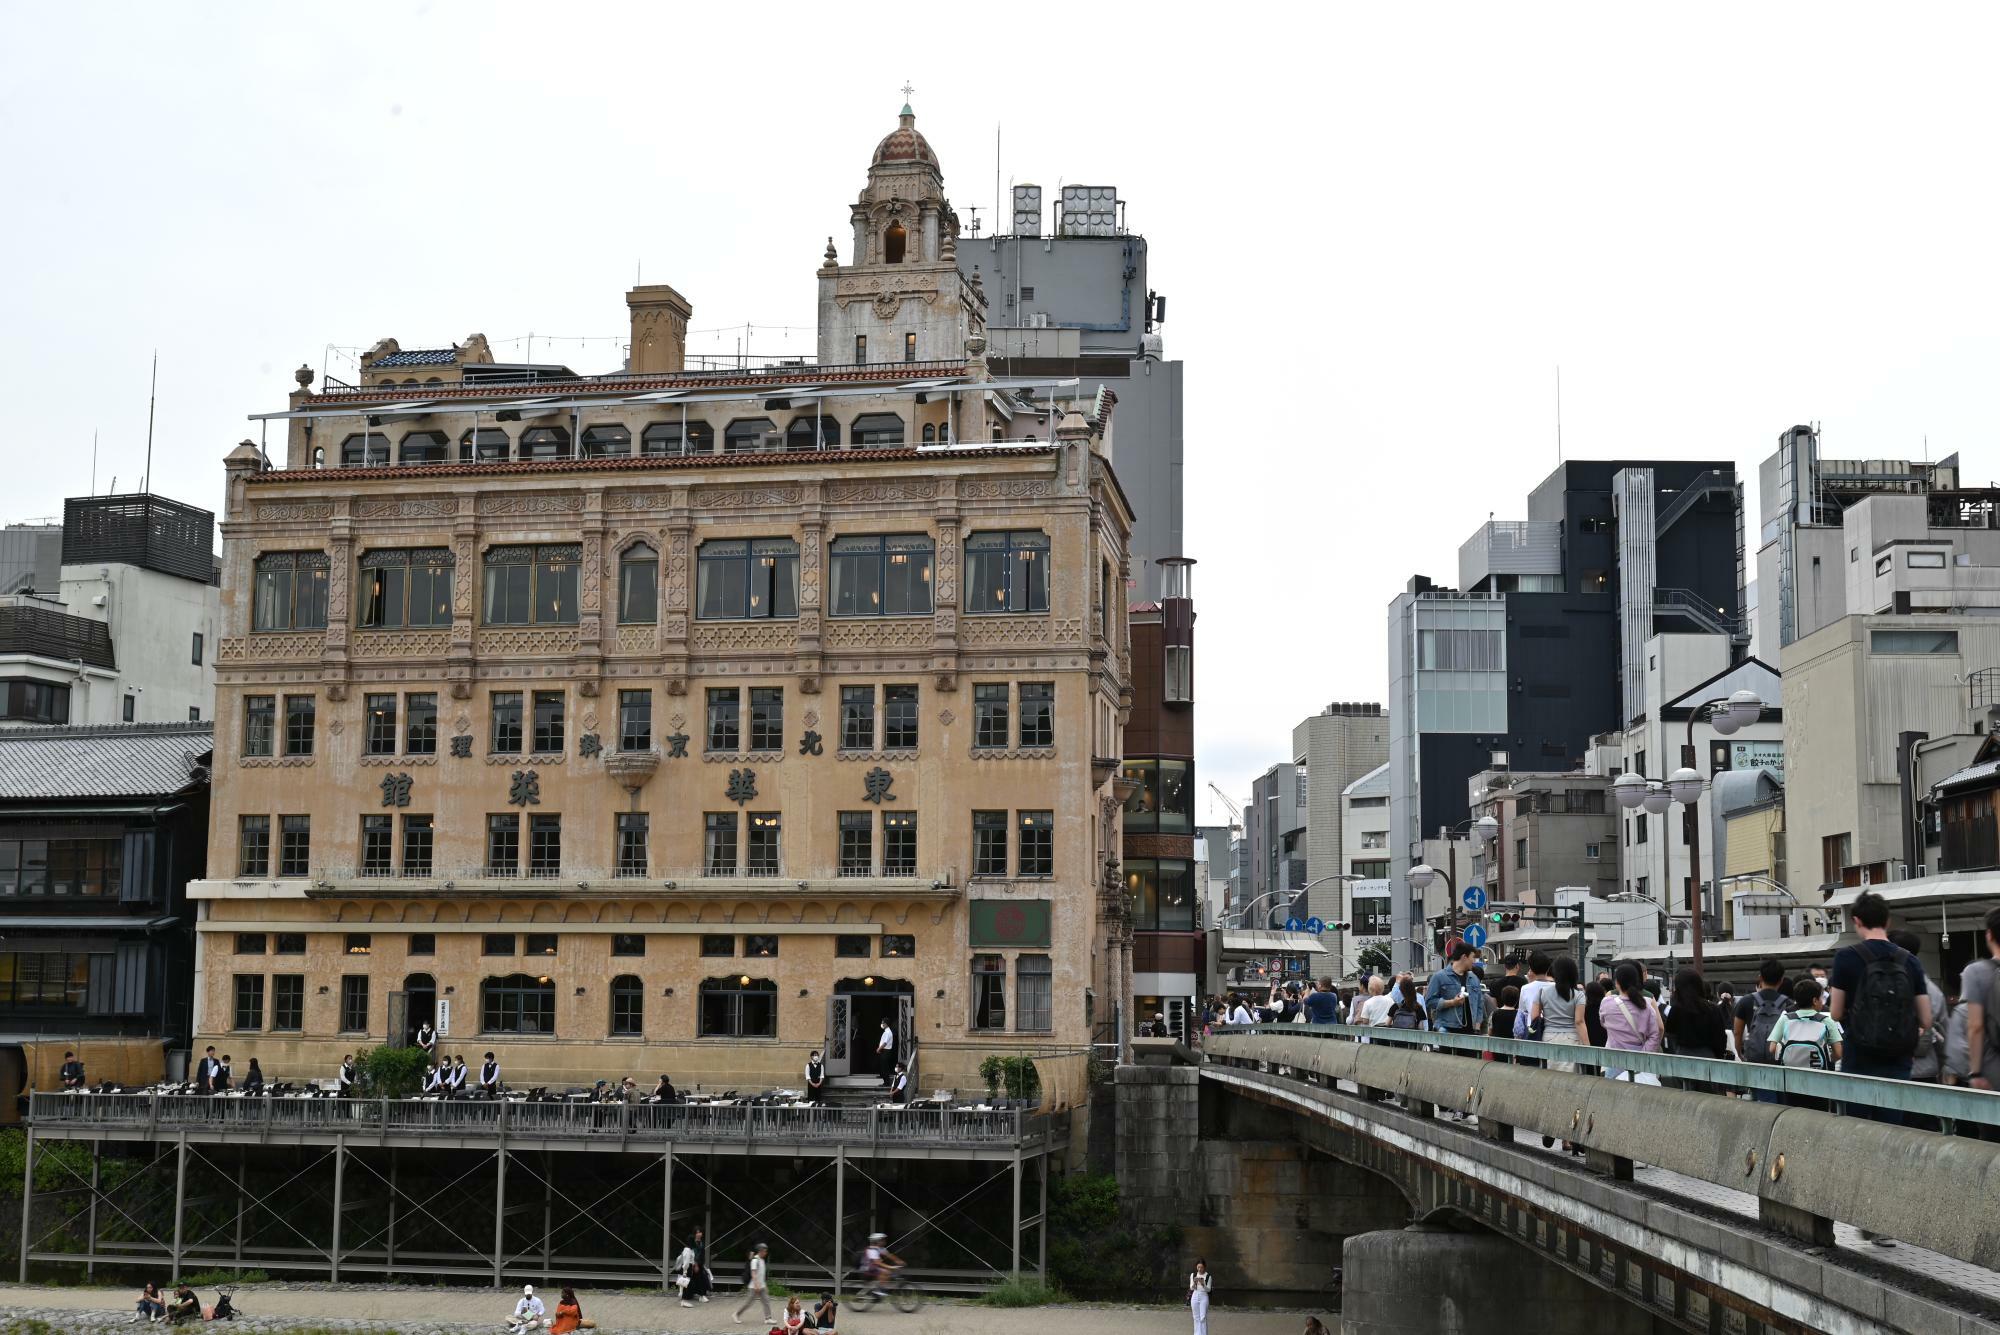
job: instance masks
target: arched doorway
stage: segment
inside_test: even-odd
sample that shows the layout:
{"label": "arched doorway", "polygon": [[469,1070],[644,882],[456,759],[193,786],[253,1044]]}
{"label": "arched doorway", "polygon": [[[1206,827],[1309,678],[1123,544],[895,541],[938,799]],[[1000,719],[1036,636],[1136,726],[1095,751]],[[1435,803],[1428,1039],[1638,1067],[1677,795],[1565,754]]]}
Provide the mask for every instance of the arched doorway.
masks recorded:
{"label": "arched doorway", "polygon": [[[871,975],[837,980],[829,1004],[826,1055],[828,1076],[884,1076],[899,1060],[909,1065],[914,1056],[914,987],[910,981]],[[881,1027],[886,1020],[894,1040],[886,1064],[878,1057]],[[915,1072],[911,1064],[911,1088],[917,1088]]]}
{"label": "arched doorway", "polygon": [[406,977],[404,985],[406,1012],[406,1028],[401,1038],[404,1043],[413,1043],[418,1030],[425,1024],[436,1024],[436,984],[430,974],[413,974]]}

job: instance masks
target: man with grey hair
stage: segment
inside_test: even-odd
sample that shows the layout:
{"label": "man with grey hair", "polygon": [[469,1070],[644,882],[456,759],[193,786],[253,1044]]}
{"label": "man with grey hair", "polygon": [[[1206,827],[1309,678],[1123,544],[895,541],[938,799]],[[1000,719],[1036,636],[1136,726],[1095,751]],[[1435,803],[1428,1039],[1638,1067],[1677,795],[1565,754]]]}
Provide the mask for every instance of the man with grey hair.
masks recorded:
{"label": "man with grey hair", "polygon": [[1384,995],[1387,988],[1386,980],[1381,975],[1371,975],[1367,980],[1365,988],[1358,989],[1351,1003],[1347,1020],[1348,1025],[1358,1025],[1366,1022],[1362,1018],[1362,1011],[1368,1000],[1373,997]]}

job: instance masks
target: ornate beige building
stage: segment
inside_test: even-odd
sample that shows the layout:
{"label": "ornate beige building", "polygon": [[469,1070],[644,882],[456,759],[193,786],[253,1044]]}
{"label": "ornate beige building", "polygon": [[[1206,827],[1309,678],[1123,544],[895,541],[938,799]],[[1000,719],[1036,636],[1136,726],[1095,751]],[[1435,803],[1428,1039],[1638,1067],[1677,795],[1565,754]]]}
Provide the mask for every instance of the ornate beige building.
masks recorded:
{"label": "ornate beige building", "polygon": [[[872,211],[916,160],[936,187],[936,160],[906,118],[878,151],[857,217],[857,262],[821,279],[873,284],[839,319],[917,333],[921,361],[890,357],[723,375],[678,372],[689,304],[669,287],[632,293],[636,369],[601,377],[456,376],[468,363],[496,373],[480,339],[436,356],[437,384],[392,383],[384,358],[423,368],[421,355],[382,352],[361,385],[292,394],[281,460],[244,445],[229,455],[210,870],[198,899],[197,1038],[276,1078],[331,1075],[342,1054],[437,1021],[446,1053],[497,1053],[514,1086],[670,1072],[681,1085],[795,1084],[809,1049],[826,1048],[835,1072],[871,1070],[884,1021],[901,1056],[917,1044],[919,1088],[974,1088],[986,1054],[1079,1052],[1109,1022],[1127,952],[1114,785],[1129,694],[1123,567],[1132,517],[1112,471],[1112,399],[1053,420],[1044,382],[993,378],[984,363],[975,296],[937,254],[956,226],[940,192],[911,214]],[[899,257],[877,248],[884,217],[908,231]],[[896,285],[915,260],[923,291]]]}

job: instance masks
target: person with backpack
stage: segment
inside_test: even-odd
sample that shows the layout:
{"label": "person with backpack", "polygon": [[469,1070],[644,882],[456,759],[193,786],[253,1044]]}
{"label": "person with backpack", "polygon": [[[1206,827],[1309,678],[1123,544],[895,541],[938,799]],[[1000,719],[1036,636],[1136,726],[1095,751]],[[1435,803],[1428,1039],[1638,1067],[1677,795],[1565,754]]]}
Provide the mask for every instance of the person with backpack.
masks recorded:
{"label": "person with backpack", "polygon": [[[1921,1037],[1932,1025],[1931,1005],[1921,961],[1887,939],[1889,912],[1886,900],[1876,891],[1863,891],[1849,910],[1861,941],[1836,952],[1830,976],[1831,994],[1830,1016],[1841,1026],[1845,1036],[1840,1069],[1845,1073],[1908,1081]],[[1864,1106],[1859,1113],[1875,1120],[1900,1125],[1905,1120],[1901,1110]]]}
{"label": "person with backpack", "polygon": [[1974,1089],[1991,1090],[2000,1084],[2000,998],[1995,995],[2000,992],[2000,908],[1987,914],[1984,925],[1984,942],[1988,957],[1970,962],[1961,974],[1959,1010],[1965,1015],[1964,1083]]}
{"label": "person with backpack", "polygon": [[753,1302],[760,1303],[763,1321],[768,1325],[773,1320],[768,1291],[768,1246],[760,1242],[751,1249],[746,1265],[742,1300],[734,1314],[735,1321],[740,1324],[745,1313]]}
{"label": "person with backpack", "polygon": [[[1614,989],[1606,993],[1599,1007],[1601,1021],[1606,1033],[1606,1049],[1641,1052],[1660,1052],[1664,1038],[1664,1027],[1656,1004],[1645,988],[1639,966],[1630,962],[1621,962],[1614,971]],[[1636,1084],[1659,1085],[1658,1077],[1649,1072],[1620,1068],[1606,1068],[1605,1075],[1611,1079],[1627,1079]]]}
{"label": "person with backpack", "polygon": [[1843,1034],[1840,1024],[1820,1008],[1823,990],[1816,980],[1809,976],[1794,984],[1794,1008],[1781,1014],[1766,1039],[1771,1062],[1796,1069],[1834,1070],[1842,1058]]}
{"label": "person with backpack", "polygon": [[[1784,966],[1775,958],[1766,958],[1759,966],[1759,987],[1736,1002],[1733,1026],[1736,1050],[1744,1062],[1775,1063],[1778,1059],[1769,1037],[1777,1024],[1793,1007],[1793,998],[1784,990]],[[1755,1102],[1779,1103],[1778,1092],[1769,1090],[1753,1090],[1750,1095]]]}
{"label": "person with backpack", "polygon": [[[1430,1028],[1426,1004],[1411,977],[1405,973],[1399,980],[1389,1005],[1381,1009],[1383,1020],[1369,1022],[1385,1024],[1392,1028],[1404,1030],[1426,1030]],[[1383,1000],[1377,997],[1364,1010],[1365,1015],[1373,1011],[1375,1001]]]}
{"label": "person with backpack", "polygon": [[[1945,1043],[1948,1008],[1946,999],[1936,980],[1927,976],[1925,990],[1930,1002],[1931,1023],[1920,1036],[1917,1051],[1913,1059],[1911,1079],[1916,1082],[1939,1083],[1942,1075],[1942,1060]],[[1890,942],[1915,957],[1921,950],[1921,942],[1915,934],[1906,930],[1897,930],[1889,934]],[[1923,1124],[1922,1129],[1939,1130],[1936,1119],[1920,1117],[1914,1120]]]}

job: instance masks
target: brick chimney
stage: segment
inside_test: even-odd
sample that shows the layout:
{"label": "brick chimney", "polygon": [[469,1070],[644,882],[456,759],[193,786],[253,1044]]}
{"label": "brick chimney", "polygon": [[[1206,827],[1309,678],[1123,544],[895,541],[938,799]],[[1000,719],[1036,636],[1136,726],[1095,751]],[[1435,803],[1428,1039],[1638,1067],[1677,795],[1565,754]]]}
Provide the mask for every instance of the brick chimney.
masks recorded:
{"label": "brick chimney", "polygon": [[633,287],[626,296],[631,322],[630,372],[637,374],[679,373],[685,366],[685,346],[688,323],[692,313],[690,303],[670,285],[657,284]]}

